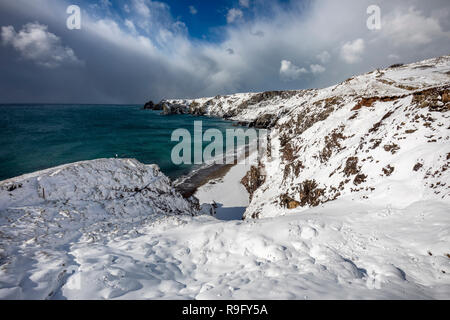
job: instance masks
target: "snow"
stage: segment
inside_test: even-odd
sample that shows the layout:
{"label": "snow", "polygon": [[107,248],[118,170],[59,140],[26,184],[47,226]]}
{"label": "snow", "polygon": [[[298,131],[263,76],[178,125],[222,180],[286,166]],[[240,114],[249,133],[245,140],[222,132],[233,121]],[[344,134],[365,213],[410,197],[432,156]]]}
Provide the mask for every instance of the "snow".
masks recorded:
{"label": "snow", "polygon": [[[287,214],[280,206],[280,196],[286,192],[293,200],[299,201],[299,185],[308,180],[314,180],[323,192],[321,202],[349,195],[353,199],[375,204],[381,203],[402,209],[419,199],[449,201],[450,175],[449,169],[450,135],[448,108],[446,112],[432,111],[429,106],[443,104],[442,101],[428,101],[425,108],[415,101],[414,90],[398,88],[405,82],[384,84],[385,75],[398,79],[408,78],[408,84],[414,82],[416,88],[443,88],[448,91],[450,84],[450,57],[447,56],[393,69],[382,70],[356,77],[337,86],[304,93],[302,97],[294,97],[282,103],[291,111],[281,116],[271,134],[272,156],[261,159],[268,177],[264,184],[256,191],[244,217],[251,217],[256,211],[259,217],[271,217]],[[353,182],[356,173],[349,175],[344,172],[347,160],[352,157],[358,157],[358,173],[365,176],[365,180],[357,185]],[[354,109],[358,102],[364,96],[371,97],[388,96],[391,100],[374,102],[371,106]],[[280,140],[283,136],[291,147],[293,160],[287,161],[282,158],[283,148]],[[299,163],[303,165],[297,176],[291,172],[284,176],[291,163]],[[322,110],[330,110],[325,120],[319,121]],[[382,170],[390,166],[395,170],[388,175]],[[423,165],[419,170],[413,170],[416,164]],[[388,146],[396,146],[397,150],[389,151]],[[325,150],[330,152],[329,158],[324,158]],[[363,92],[362,97],[352,92]],[[295,132],[300,128],[301,135]],[[443,99],[440,95],[436,100]],[[325,99],[334,99],[329,102]]]}
{"label": "snow", "polygon": [[241,157],[236,165],[235,165],[221,178],[209,181],[208,183],[200,187],[194,195],[200,202],[209,204],[214,203],[217,207],[215,210],[216,213],[215,218],[222,220],[238,220],[242,219],[244,213],[249,204],[249,195],[246,189],[240,182],[252,165],[256,164],[256,153],[251,153],[246,160]]}
{"label": "snow", "polygon": [[[45,298],[44,294],[56,287],[54,298],[83,299],[316,299],[413,299],[448,298],[450,287],[450,266],[445,255],[449,238],[447,205],[438,202],[416,203],[404,210],[396,210],[341,200],[320,207],[282,217],[244,221],[222,221],[210,216],[176,216],[164,217],[142,227],[133,235],[123,235],[112,240],[92,243],[80,241],[69,246],[68,253],[72,258],[71,273],[58,285],[54,275],[60,266],[52,253],[31,264],[18,287],[1,288],[2,298]],[[23,290],[24,283],[29,285],[28,290]],[[405,225],[405,218],[411,223]],[[442,223],[436,224],[438,218]]]}
{"label": "snow", "polygon": [[[213,202],[217,203],[216,215],[212,216],[181,196],[156,165],[145,165],[133,159],[100,159],[69,164],[0,182],[0,299],[448,299],[450,295],[450,185],[449,166],[450,144],[448,109],[437,111],[432,108],[448,106],[441,93],[423,106],[415,93],[426,88],[448,92],[450,61],[448,56],[360,75],[330,88],[273,94],[263,100],[258,93],[244,93],[222,97],[195,99],[202,104],[207,104],[207,114],[218,116],[232,113],[235,120],[252,121],[265,114],[278,114],[278,122],[271,132],[271,151],[261,159],[235,165],[222,177],[200,187],[195,194],[204,209]],[[250,203],[248,191],[239,183],[251,165],[263,166],[265,181],[253,194]],[[314,201],[289,208],[280,204],[280,196],[286,195],[299,204],[308,192],[297,187],[312,179],[321,190]],[[390,97],[359,108],[355,108],[364,97]],[[358,160],[354,169],[346,167],[356,156]],[[284,153],[287,143],[292,151],[287,160]],[[357,172],[366,177],[356,183]],[[301,163],[297,172],[290,166]],[[193,103],[189,99],[172,103]],[[245,103],[254,97],[256,103]]]}
{"label": "snow", "polygon": [[193,204],[184,199],[172,188],[170,180],[154,165],[146,166],[133,159],[100,159],[65,165],[3,181],[0,185],[0,297],[16,297],[44,299],[54,297],[58,289],[67,277],[67,268],[76,265],[70,252],[71,245],[78,242],[97,243],[122,235],[129,236],[138,233],[137,229],[160,216],[185,214],[194,215],[198,213]]}

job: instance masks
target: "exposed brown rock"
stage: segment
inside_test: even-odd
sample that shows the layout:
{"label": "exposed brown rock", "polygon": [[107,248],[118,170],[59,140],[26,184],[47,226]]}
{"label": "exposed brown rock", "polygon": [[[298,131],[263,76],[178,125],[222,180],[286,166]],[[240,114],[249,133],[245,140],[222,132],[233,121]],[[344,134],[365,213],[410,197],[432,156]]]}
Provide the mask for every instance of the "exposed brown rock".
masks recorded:
{"label": "exposed brown rock", "polygon": [[449,103],[450,101],[450,91],[446,90],[448,91],[445,91],[442,95],[442,102],[445,103]]}
{"label": "exposed brown rock", "polygon": [[347,138],[342,133],[343,128],[341,126],[341,128],[333,130],[333,132],[329,135],[325,137],[325,145],[321,152],[320,151],[319,158],[320,158],[322,162],[327,162],[330,158],[333,153],[334,150],[339,151],[343,149],[338,141],[343,140]]}
{"label": "exposed brown rock", "polygon": [[325,201],[321,201],[321,197],[324,193],[324,189],[318,188],[317,182],[314,180],[306,180],[301,183],[301,184],[299,188],[300,200],[300,205],[302,206],[309,205],[314,207],[324,202]]}
{"label": "exposed brown rock", "polygon": [[292,209],[296,208],[301,205],[300,204],[299,202],[293,199],[286,194],[281,194],[280,197],[280,205],[285,208]]}
{"label": "exposed brown rock", "polygon": [[294,161],[285,165],[283,179],[286,180],[286,179],[289,175],[292,172],[295,177],[298,177],[301,171],[301,169],[304,169],[305,167],[302,162],[303,161],[297,160],[295,161]]}
{"label": "exposed brown rock", "polygon": [[423,164],[419,163],[416,163],[413,168],[413,171],[416,171],[421,170],[419,169],[423,167]]}
{"label": "exposed brown rock", "polygon": [[367,175],[361,174],[357,174],[359,175],[356,175],[353,181],[354,185],[358,185],[366,181]]}
{"label": "exposed brown rock", "polygon": [[393,172],[395,168],[390,165],[386,166],[386,167],[382,169],[383,173],[387,176],[390,176]]}
{"label": "exposed brown rock", "polygon": [[288,163],[292,162],[296,159],[294,147],[293,147],[291,142],[289,140],[288,142],[284,142],[284,146],[281,149],[282,155],[282,159]]}
{"label": "exposed brown rock", "polygon": [[393,154],[395,154],[400,148],[397,144],[393,143],[389,145],[384,145],[383,147],[385,151],[390,152]]}
{"label": "exposed brown rock", "polygon": [[357,174],[359,172],[358,163],[358,157],[349,157],[346,162],[346,165],[343,171],[346,176],[349,177],[349,176]]}
{"label": "exposed brown rock", "polygon": [[427,108],[431,111],[444,112],[450,110],[449,98],[448,96],[450,92],[447,85],[446,87],[434,88],[424,90],[413,93],[413,103],[417,105],[420,108]]}
{"label": "exposed brown rock", "polygon": [[397,100],[400,97],[393,96],[391,97],[375,97],[361,98],[359,102],[352,108],[352,111],[358,110],[362,108],[363,107],[372,107],[374,103],[378,101],[381,102],[385,102]]}
{"label": "exposed brown rock", "polygon": [[255,166],[251,166],[251,168],[241,180],[241,184],[245,187],[249,194],[251,200],[254,193],[265,181],[266,176],[261,174],[261,170],[257,167]]}

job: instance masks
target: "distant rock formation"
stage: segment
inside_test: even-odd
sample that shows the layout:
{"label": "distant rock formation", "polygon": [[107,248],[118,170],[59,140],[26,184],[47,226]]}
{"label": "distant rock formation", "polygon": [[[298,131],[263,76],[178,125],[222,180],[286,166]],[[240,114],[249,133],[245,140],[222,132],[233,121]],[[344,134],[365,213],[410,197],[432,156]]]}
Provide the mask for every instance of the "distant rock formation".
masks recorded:
{"label": "distant rock formation", "polygon": [[164,100],[163,100],[156,104],[152,101],[151,100],[144,104],[143,110],[144,109],[149,110],[163,110],[164,102]]}

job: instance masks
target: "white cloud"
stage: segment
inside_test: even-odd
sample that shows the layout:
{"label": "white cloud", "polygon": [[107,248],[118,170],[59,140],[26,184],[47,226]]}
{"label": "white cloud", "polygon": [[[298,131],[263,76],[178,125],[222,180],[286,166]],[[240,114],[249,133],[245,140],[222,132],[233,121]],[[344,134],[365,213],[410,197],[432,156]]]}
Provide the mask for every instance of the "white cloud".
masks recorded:
{"label": "white cloud", "polygon": [[149,7],[146,4],[144,0],[134,0],[134,7],[135,9],[138,13],[139,14],[144,17],[150,17],[151,12],[150,11]]}
{"label": "white cloud", "polygon": [[322,73],[326,71],[326,68],[321,65],[317,64],[314,64],[310,65],[311,72],[314,74],[317,74]]}
{"label": "white cloud", "polygon": [[249,8],[250,2],[249,0],[239,0],[239,5],[242,7]]}
{"label": "white cloud", "polygon": [[189,10],[192,15],[194,15],[198,13],[198,11],[195,7],[191,5],[190,7],[189,5]]}
{"label": "white cloud", "polygon": [[347,42],[342,46],[341,51],[341,58],[346,62],[350,64],[352,64],[360,61],[361,60],[361,56],[364,52],[365,48],[365,44],[363,39],[360,38],[353,41]]}
{"label": "white cloud", "polygon": [[283,80],[285,80],[290,81],[298,79],[302,74],[308,73],[308,72],[305,68],[301,68],[295,65],[290,61],[286,60],[282,60],[281,62],[281,66],[279,72]]}
{"label": "white cloud", "polygon": [[136,34],[137,32],[136,28],[134,24],[131,20],[126,19],[124,23],[131,32],[131,33]]}
{"label": "white cloud", "polygon": [[418,10],[412,7],[404,11],[397,11],[392,14],[387,16],[385,20],[382,21],[382,26],[381,33],[382,37],[390,39],[393,45],[397,46],[414,45],[412,46],[425,45],[439,38],[444,38],[444,41],[450,41],[450,31],[444,32],[441,27],[437,18],[430,17],[426,17]]}
{"label": "white cloud", "polygon": [[122,30],[118,24],[114,21],[108,19],[104,19],[93,22],[89,21],[85,21],[84,28],[101,39],[107,41],[116,45],[119,47],[126,47],[128,51],[136,52],[143,54],[153,54],[156,50],[154,45],[150,39],[136,34],[131,34],[126,30]]}
{"label": "white cloud", "polygon": [[50,68],[55,68],[65,64],[80,64],[81,62],[76,56],[73,50],[67,46],[63,46],[59,37],[47,30],[47,26],[36,23],[28,23],[17,33],[13,26],[2,26],[1,31],[2,41],[4,45],[10,45],[17,51],[23,59],[32,61],[39,65]]}
{"label": "white cloud", "polygon": [[316,56],[319,61],[323,64],[328,63],[331,57],[330,53],[328,51],[324,51],[320,53]]}
{"label": "white cloud", "polygon": [[232,23],[237,20],[241,19],[243,16],[243,12],[239,9],[233,8],[228,11],[226,19],[227,19],[227,23]]}

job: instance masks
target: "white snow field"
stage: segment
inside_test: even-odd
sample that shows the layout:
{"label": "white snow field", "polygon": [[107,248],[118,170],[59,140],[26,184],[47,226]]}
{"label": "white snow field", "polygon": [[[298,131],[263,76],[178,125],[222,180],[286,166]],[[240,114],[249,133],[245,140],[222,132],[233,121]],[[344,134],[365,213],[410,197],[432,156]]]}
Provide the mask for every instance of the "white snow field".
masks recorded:
{"label": "white snow field", "polygon": [[[120,223],[116,218],[108,228],[105,222],[94,223],[80,212],[78,217],[74,211],[54,211],[62,218],[52,217],[38,211],[38,206],[25,205],[15,209],[22,210],[20,215],[16,212],[9,229],[2,226],[2,245],[8,244],[0,272],[1,299],[113,299],[382,299],[447,299],[450,293],[449,258],[445,256],[450,241],[448,204],[429,201],[417,202],[403,209],[372,205],[342,199],[311,209],[275,218],[223,221],[211,216],[166,215],[151,219],[136,219],[137,223]],[[103,211],[101,205],[89,214]],[[77,228],[71,232],[69,225]],[[92,234],[99,236],[94,241]],[[229,181],[225,175],[224,182]]]}
{"label": "white snow field", "polygon": [[[377,70],[325,89],[243,94],[197,99],[194,105],[207,115],[224,116],[243,121],[255,121],[271,128],[270,147],[261,159],[233,166],[225,176],[203,185],[195,192],[202,208],[195,201],[183,199],[166,176],[154,165],[144,165],[133,159],[100,159],[69,164],[0,182],[0,299],[450,299],[450,57],[446,56],[399,67]],[[193,112],[193,100],[171,100],[166,107],[183,104]],[[209,215],[208,205],[214,201],[217,205],[216,216]]]}

